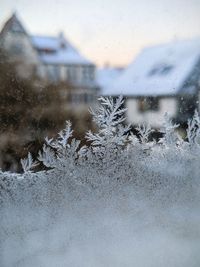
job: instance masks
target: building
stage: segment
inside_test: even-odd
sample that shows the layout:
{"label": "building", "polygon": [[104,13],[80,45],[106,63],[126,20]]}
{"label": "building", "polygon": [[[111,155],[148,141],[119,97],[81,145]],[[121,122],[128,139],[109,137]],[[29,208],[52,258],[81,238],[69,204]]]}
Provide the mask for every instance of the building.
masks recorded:
{"label": "building", "polygon": [[73,101],[78,103],[83,102],[91,103],[96,97],[98,88],[96,81],[96,73],[95,75],[96,68],[94,64],[79,53],[79,51],[66,39],[62,33],[55,37],[30,35],[20,21],[15,13],[5,23],[0,33],[0,46],[8,52],[12,61],[16,63],[18,72],[22,77],[27,78],[31,76],[35,76],[42,81],[47,83],[51,82],[56,83],[62,82],[71,85],[76,88],[73,95]]}
{"label": "building", "polygon": [[[97,69],[97,82],[100,87],[102,91],[101,93],[103,94],[105,93],[105,95],[108,89],[109,91],[109,88],[116,79],[123,73],[124,69],[123,67],[114,67],[107,66]],[[104,91],[105,89],[105,92]]]}
{"label": "building", "polygon": [[150,124],[152,127],[159,128],[163,121],[164,114],[167,112],[173,120],[182,124],[186,123],[189,117],[193,115],[195,109],[199,109],[200,69],[200,39],[192,39],[194,40],[177,41],[167,44],[158,45],[146,48],[139,54],[136,58],[119,76],[107,85],[104,85],[103,94],[113,96],[122,95],[126,98],[127,116],[128,123],[132,123],[134,125],[145,123]]}

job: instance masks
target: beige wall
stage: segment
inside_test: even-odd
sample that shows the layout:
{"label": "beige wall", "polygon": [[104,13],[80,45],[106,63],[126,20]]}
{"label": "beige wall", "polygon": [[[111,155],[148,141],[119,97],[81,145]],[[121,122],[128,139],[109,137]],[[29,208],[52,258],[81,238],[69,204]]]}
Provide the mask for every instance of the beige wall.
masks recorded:
{"label": "beige wall", "polygon": [[164,115],[166,112],[172,117],[176,115],[177,100],[175,98],[169,97],[167,98],[160,98],[159,103],[159,110],[157,111],[150,111],[140,112],[138,106],[138,100],[136,99],[130,98],[126,100],[126,107],[128,108],[127,113],[127,122],[133,124],[140,124],[144,123],[149,124],[153,127],[158,128],[162,125],[163,121]]}
{"label": "beige wall", "polygon": [[[25,34],[21,34],[9,32],[8,32],[4,34],[3,39],[3,48],[8,51],[8,52],[11,56],[11,58],[14,62],[19,63],[18,71],[20,76],[25,77],[25,78],[30,76],[33,72],[35,68],[35,66],[39,65],[39,59],[35,50],[32,46],[29,37]],[[20,49],[16,51],[16,46]]]}
{"label": "beige wall", "polygon": [[21,34],[8,32],[4,35],[4,42],[3,40],[4,48],[9,51],[11,50],[13,45],[16,44],[20,45],[22,49],[22,54],[17,54],[14,56],[22,58],[20,57],[23,57],[24,61],[25,59],[27,63],[37,64],[39,61],[38,56],[37,58],[37,53],[34,48],[33,48],[30,40],[28,36],[24,34]]}

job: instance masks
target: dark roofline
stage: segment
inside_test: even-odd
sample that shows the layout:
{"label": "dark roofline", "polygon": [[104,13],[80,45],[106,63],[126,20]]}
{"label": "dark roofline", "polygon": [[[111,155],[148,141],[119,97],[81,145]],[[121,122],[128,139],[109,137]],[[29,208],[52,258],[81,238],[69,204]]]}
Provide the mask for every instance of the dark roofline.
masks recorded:
{"label": "dark roofline", "polygon": [[44,38],[55,39],[59,39],[59,36],[52,36],[39,34],[33,35],[31,33],[30,37],[32,38],[36,37],[37,38]]}

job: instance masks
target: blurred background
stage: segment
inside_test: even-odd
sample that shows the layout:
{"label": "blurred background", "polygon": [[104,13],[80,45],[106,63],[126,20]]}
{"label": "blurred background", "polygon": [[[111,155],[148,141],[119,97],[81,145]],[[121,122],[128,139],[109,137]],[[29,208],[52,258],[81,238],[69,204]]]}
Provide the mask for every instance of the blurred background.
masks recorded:
{"label": "blurred background", "polygon": [[200,0],[140,0],[109,1],[101,0],[77,0],[72,2],[67,0],[26,1],[22,0],[0,0],[0,7],[0,149],[0,169],[14,171],[22,171],[19,162],[29,151],[36,156],[44,141],[45,136],[54,137],[64,126],[66,120],[71,120],[75,137],[85,143],[84,135],[87,130],[95,129],[88,108],[97,106],[97,98],[102,95],[116,97],[123,94],[127,110],[127,122],[135,126],[142,123],[149,124],[156,129],[160,129],[163,122],[163,115],[167,112],[172,120],[180,124],[180,129],[185,129],[188,120],[199,107],[200,85]]}

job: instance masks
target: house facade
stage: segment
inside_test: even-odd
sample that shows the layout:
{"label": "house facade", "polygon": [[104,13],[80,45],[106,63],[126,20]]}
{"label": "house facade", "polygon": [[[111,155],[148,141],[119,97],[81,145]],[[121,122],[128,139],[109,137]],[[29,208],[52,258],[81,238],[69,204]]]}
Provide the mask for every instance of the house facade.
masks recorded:
{"label": "house facade", "polygon": [[5,23],[0,33],[0,47],[6,50],[10,56],[11,60],[17,64],[17,70],[22,77],[27,78],[33,75],[45,83],[65,83],[75,88],[74,93],[72,98],[75,103],[85,102],[90,103],[96,100],[96,96],[98,89],[96,81],[96,68],[94,64],[83,56],[80,53],[64,36],[62,33],[57,36],[40,36],[30,35],[14,13]]}
{"label": "house facade", "polygon": [[195,40],[178,41],[167,44],[159,45],[145,48],[127,68],[111,83],[107,86],[104,86],[103,94],[113,96],[122,95],[126,98],[127,116],[127,121],[133,125],[145,123],[150,125],[155,128],[160,128],[163,122],[165,112],[167,112],[171,118],[173,120],[184,125],[193,114],[195,109],[199,110],[200,84],[200,39],[193,39]]}

